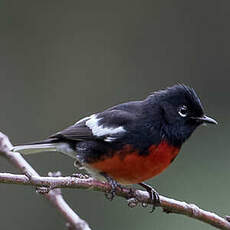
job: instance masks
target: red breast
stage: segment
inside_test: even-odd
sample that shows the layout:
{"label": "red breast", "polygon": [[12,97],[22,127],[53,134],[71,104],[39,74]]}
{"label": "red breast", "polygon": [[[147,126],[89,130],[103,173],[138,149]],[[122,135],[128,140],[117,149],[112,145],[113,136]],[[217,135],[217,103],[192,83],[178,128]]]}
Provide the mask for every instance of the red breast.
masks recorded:
{"label": "red breast", "polygon": [[155,176],[160,173],[169,166],[169,165],[179,152],[180,149],[178,147],[170,146],[165,140],[158,145],[154,145],[150,146],[148,150],[148,154],[142,155],[138,154],[138,151],[133,149],[130,145],[126,145],[119,151],[115,152],[112,157],[101,160],[90,164],[90,168],[91,167],[101,172],[103,172],[117,181],[122,184],[134,184],[142,182]]}

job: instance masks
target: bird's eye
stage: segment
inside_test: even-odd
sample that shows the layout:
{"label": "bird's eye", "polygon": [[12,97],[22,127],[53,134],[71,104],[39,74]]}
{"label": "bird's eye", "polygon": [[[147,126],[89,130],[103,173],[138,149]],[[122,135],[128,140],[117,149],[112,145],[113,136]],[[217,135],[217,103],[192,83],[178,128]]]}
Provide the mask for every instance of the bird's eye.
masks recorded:
{"label": "bird's eye", "polygon": [[188,113],[188,111],[187,106],[184,105],[180,107],[178,111],[179,115],[182,117],[186,117]]}

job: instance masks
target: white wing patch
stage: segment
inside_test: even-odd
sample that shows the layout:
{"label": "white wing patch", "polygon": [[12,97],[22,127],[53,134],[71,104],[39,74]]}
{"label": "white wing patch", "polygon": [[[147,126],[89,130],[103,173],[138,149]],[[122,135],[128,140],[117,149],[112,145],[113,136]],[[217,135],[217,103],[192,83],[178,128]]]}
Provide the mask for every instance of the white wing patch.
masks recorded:
{"label": "white wing patch", "polygon": [[[99,125],[98,122],[103,118],[96,118],[98,117],[94,114],[92,115],[91,115],[89,120],[87,120],[85,124],[92,130],[93,135],[100,137],[103,136],[109,136],[107,137],[105,139],[105,141],[110,142],[114,141],[117,138],[112,136],[116,134],[125,132],[126,130],[121,126],[114,128],[103,127],[103,125]],[[111,136],[110,138],[109,134]]]}
{"label": "white wing patch", "polygon": [[86,120],[90,119],[90,116],[86,117],[85,117],[79,120],[75,123],[75,125],[80,123]]}

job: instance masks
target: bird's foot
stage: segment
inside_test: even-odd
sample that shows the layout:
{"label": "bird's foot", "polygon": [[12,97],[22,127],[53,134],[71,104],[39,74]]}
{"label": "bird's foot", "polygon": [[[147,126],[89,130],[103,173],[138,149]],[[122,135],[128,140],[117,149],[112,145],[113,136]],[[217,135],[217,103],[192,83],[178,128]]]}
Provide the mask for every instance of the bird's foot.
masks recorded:
{"label": "bird's foot", "polygon": [[103,173],[101,174],[105,177],[107,181],[110,185],[111,186],[111,190],[107,192],[105,192],[105,196],[108,200],[112,201],[116,194],[116,189],[118,188],[122,189],[122,185],[120,184],[116,181],[107,175],[108,174]]}
{"label": "bird's foot", "polygon": [[[160,205],[160,199],[159,195],[154,188],[153,188],[149,185],[145,183],[141,182],[143,183],[139,183],[139,185],[146,189],[146,190],[149,194],[149,200],[152,202],[153,206],[151,211],[149,212],[153,212],[155,209],[155,207]],[[146,207],[146,204],[142,204],[143,207]]]}

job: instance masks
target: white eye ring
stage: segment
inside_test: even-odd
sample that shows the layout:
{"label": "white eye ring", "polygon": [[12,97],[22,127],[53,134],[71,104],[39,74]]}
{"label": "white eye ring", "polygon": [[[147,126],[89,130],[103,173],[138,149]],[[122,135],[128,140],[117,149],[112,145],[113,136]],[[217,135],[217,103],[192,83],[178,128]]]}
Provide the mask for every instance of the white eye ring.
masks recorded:
{"label": "white eye ring", "polygon": [[186,117],[188,113],[188,111],[187,106],[184,105],[180,107],[178,112],[181,117]]}

